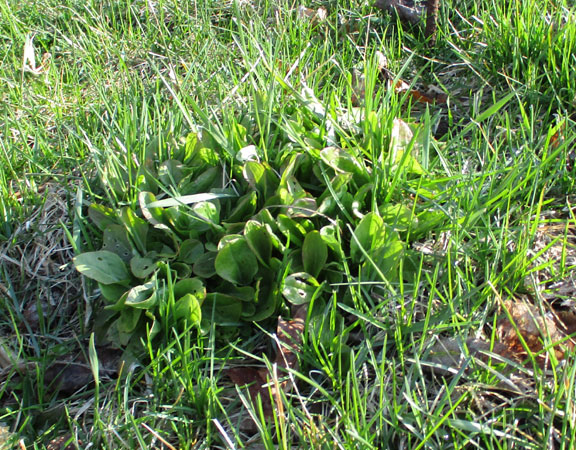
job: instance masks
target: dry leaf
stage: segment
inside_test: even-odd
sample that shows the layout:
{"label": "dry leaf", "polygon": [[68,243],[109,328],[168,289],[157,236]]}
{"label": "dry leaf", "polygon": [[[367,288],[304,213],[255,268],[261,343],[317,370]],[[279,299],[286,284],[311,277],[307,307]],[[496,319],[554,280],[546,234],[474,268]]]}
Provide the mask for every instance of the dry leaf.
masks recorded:
{"label": "dry leaf", "polygon": [[[270,374],[267,368],[243,367],[228,368],[227,374],[233,383],[239,386],[248,386],[251,399],[255,404],[259,396],[261,398],[264,415],[268,420],[284,410],[278,390],[288,391],[292,386],[290,377],[279,381],[277,372]],[[277,328],[277,337],[278,349],[275,359],[274,368],[297,370],[298,360],[298,354],[301,349],[303,332],[308,305],[300,305],[293,313],[293,319],[287,321],[279,317]],[[274,401],[270,399],[272,394]]]}
{"label": "dry leaf", "polygon": [[[416,102],[430,104],[445,104],[448,98],[444,91],[433,85],[428,85],[413,87],[405,81],[397,78],[387,67],[388,63],[386,57],[380,52],[376,52],[378,76],[379,81],[386,84],[387,88],[392,90],[398,94],[407,94]],[[353,106],[359,106],[365,97],[365,78],[363,73],[356,69],[351,72],[352,78],[352,94],[351,98]]]}
{"label": "dry leaf", "polygon": [[[82,361],[82,358],[76,358],[79,360],[59,361],[55,362],[44,371],[44,383],[50,390],[55,391],[62,395],[70,395],[88,386],[92,385],[94,379],[92,370],[88,363]],[[113,377],[118,373],[119,367],[122,363],[120,350],[100,346],[97,350],[99,362],[99,373],[100,377]]]}
{"label": "dry leaf", "polygon": [[264,417],[268,419],[273,418],[273,407],[270,398],[270,392],[267,385],[267,372],[264,368],[246,367],[235,367],[227,370],[227,374],[233,383],[239,386],[248,386],[250,397],[255,404],[259,395],[261,399]]}
{"label": "dry leaf", "polygon": [[36,68],[36,60],[35,51],[33,43],[34,36],[29,34],[26,38],[24,47],[23,56],[23,63],[22,70],[25,72],[31,73],[35,75],[39,75],[47,72],[50,58],[50,54],[46,53],[43,56],[42,62],[40,66]]}
{"label": "dry leaf", "polygon": [[327,18],[327,10],[323,7],[318,8],[317,10],[306,7],[302,5],[297,10],[297,19],[304,19],[308,20],[315,25],[326,20]]}
{"label": "dry leaf", "polygon": [[431,363],[430,368],[433,373],[443,375],[456,374],[469,357],[480,360],[487,364],[491,358],[487,352],[499,355],[508,360],[507,350],[504,345],[496,342],[492,349],[490,343],[474,338],[467,339],[465,345],[467,352],[466,352],[462,343],[456,339],[452,338],[440,338],[430,351],[427,362]]}
{"label": "dry leaf", "polygon": [[56,391],[64,395],[71,395],[80,390],[92,384],[94,380],[91,368],[86,364],[70,362],[57,362],[47,368],[44,374],[44,382],[48,389],[52,391]]}
{"label": "dry leaf", "polygon": [[302,338],[307,310],[307,305],[301,305],[295,312],[293,320],[286,321],[281,318],[278,319],[277,332],[278,341],[281,344],[277,354],[275,362],[280,368],[297,370],[298,361],[297,354],[301,351]]}
{"label": "dry leaf", "polygon": [[[574,341],[565,339],[566,335],[576,332],[576,314],[559,312],[555,318],[542,315],[535,306],[526,302],[515,300],[506,300],[503,306],[508,311],[507,315],[498,321],[497,328],[498,342],[491,343],[476,339],[468,339],[465,344],[466,352],[462,343],[454,338],[440,338],[431,349],[427,361],[432,372],[441,375],[456,374],[470,357],[487,364],[497,356],[502,357],[494,362],[512,361],[521,364],[527,361],[526,346],[531,353],[544,353],[537,356],[537,361],[542,369],[548,365],[548,353],[542,351],[546,342],[553,343],[555,355],[558,360],[564,359],[566,352],[574,348]],[[561,324],[563,331],[559,330],[557,324]],[[509,371],[513,371],[513,367],[509,366]],[[523,339],[526,345],[522,344]]]}
{"label": "dry leaf", "polygon": [[559,311],[555,311],[555,313],[558,318],[559,323],[561,326],[563,332],[567,335],[571,335],[576,334],[576,312],[569,310],[564,311],[560,310]]}
{"label": "dry leaf", "polygon": [[[553,318],[541,314],[537,307],[526,302],[514,300],[506,300],[503,306],[509,314],[498,322],[497,331],[500,343],[506,346],[507,350],[518,359],[523,360],[527,354],[526,347],[533,353],[541,352],[546,341],[554,344],[555,357],[560,360],[564,358],[566,350],[575,346],[569,341],[562,344],[560,342],[564,337],[557,327]],[[547,356],[545,352],[538,356],[538,361],[542,368],[546,365]]]}

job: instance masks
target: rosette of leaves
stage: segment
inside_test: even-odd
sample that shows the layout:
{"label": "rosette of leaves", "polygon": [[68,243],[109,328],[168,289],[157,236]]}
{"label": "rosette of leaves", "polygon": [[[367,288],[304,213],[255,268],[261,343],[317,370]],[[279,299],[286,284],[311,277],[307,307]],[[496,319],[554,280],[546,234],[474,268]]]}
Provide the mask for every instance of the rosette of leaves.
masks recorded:
{"label": "rosette of leaves", "polygon": [[[147,150],[144,163],[134,170],[135,187],[139,192],[137,200],[118,208],[95,204],[89,206],[88,215],[103,237],[101,250],[79,254],[74,260],[77,270],[96,282],[106,304],[104,317],[109,338],[120,344],[127,344],[134,335],[148,333],[152,336],[165,328],[196,326],[202,331],[214,324],[237,331],[242,324],[265,321],[293,304],[308,303],[339,290],[344,299],[349,276],[362,281],[396,279],[398,266],[405,250],[404,234],[416,220],[409,207],[387,203],[379,206],[375,199],[383,198],[382,185],[375,182],[374,165],[359,148],[327,145],[327,133],[318,132],[319,122],[296,114],[285,121],[283,139],[273,154],[263,152],[246,141],[247,129],[238,123],[227,131],[226,139],[233,146],[225,148],[215,140],[196,132],[189,135],[185,145],[168,153],[170,158],[160,162],[158,149]],[[408,170],[419,176],[416,158],[404,156],[393,164],[409,161]],[[398,158],[399,149],[395,148],[394,158]]]}

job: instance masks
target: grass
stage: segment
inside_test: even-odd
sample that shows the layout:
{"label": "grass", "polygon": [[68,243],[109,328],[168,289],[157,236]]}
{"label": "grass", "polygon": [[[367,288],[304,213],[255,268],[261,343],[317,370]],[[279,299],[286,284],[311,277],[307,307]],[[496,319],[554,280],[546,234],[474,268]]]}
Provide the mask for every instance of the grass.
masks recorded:
{"label": "grass", "polygon": [[[525,341],[518,346],[529,362],[503,362],[498,350],[505,299],[526,297],[544,314],[563,315],[573,304],[574,236],[574,185],[576,30],[569,1],[443,2],[436,47],[428,48],[419,29],[402,27],[395,19],[360,1],[303,4],[329,11],[325,22],[298,17],[295,5],[278,2],[104,2],[0,1],[0,259],[1,343],[9,359],[3,362],[0,414],[4,447],[47,448],[59,439],[75,447],[140,448],[569,448],[575,437],[573,354],[557,357],[549,335],[539,336],[549,363],[544,369]],[[308,195],[332,205],[326,221],[348,256],[323,268],[327,282],[312,298],[297,366],[284,370],[275,366],[277,314],[290,315],[288,306],[278,307],[273,318],[234,329],[205,320],[201,333],[195,325],[174,326],[174,293],[152,313],[162,329],[154,337],[151,328],[133,336],[129,345],[146,351],[128,355],[118,373],[118,353],[106,339],[109,315],[93,281],[79,276],[72,262],[73,255],[100,249],[107,239],[87,211],[90,203],[139,211],[139,193],[156,180],[171,198],[190,193],[174,180],[176,170],[157,171],[155,180],[138,178],[149,157],[157,163],[175,159],[186,138],[201,130],[204,146],[218,150],[217,180],[242,179],[238,151],[256,145],[259,158],[282,172],[293,155],[305,155],[293,175]],[[277,387],[287,376],[293,389],[274,393],[274,415],[266,416],[266,405],[254,403],[247,388],[234,386],[227,375],[230,367],[267,366]],[[383,217],[405,247],[399,260],[392,251],[380,260],[359,234],[360,219],[372,211]],[[448,104],[423,104],[379,81],[378,52],[384,54],[390,71],[409,84],[434,84],[448,95]],[[352,154],[353,175],[342,179],[320,151],[333,144]],[[39,75],[23,70],[24,47],[32,35],[37,66],[49,54]],[[418,136],[394,147],[395,118],[411,124]],[[282,285],[294,270],[290,252],[278,255],[282,270],[274,274]],[[439,345],[452,345],[457,361],[435,357]],[[52,363],[77,362],[58,377],[49,374]],[[474,349],[474,338],[489,344],[481,357]],[[48,385],[59,378],[71,392]],[[173,292],[176,280],[161,281]]]}

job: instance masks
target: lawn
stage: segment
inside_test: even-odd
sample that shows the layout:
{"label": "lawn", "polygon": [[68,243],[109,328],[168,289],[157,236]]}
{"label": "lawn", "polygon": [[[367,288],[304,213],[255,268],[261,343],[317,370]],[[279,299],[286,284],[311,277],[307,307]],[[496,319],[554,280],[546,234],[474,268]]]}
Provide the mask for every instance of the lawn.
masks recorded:
{"label": "lawn", "polygon": [[0,448],[53,449],[91,448],[312,449],[570,449],[576,441],[576,166],[576,9],[570,0],[442,1],[434,43],[425,38],[424,22],[410,24],[367,1],[154,1],[0,0]]}

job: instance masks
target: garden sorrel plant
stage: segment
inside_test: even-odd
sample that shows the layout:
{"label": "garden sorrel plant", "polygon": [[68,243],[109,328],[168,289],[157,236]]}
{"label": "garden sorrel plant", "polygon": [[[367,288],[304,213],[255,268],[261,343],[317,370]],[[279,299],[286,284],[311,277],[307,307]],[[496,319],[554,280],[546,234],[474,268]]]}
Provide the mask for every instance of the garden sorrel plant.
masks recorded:
{"label": "garden sorrel plant", "polygon": [[[393,201],[393,185],[377,184],[378,172],[391,172],[413,186],[424,173],[416,157],[420,143],[406,123],[397,119],[388,134],[389,148],[373,161],[359,145],[363,138],[360,130],[350,146],[350,135],[339,137],[340,118],[334,113],[328,120],[318,115],[313,106],[278,120],[280,127],[286,130],[276,152],[264,154],[249,141],[250,128],[236,122],[225,135],[233,150],[222,148],[207,131],[188,134],[185,144],[169,149],[170,159],[160,161],[154,147],[148,149],[144,160],[129,167],[130,176],[110,176],[118,171],[108,170],[107,183],[120,199],[124,192],[136,190],[138,200],[135,205],[112,208],[93,203],[87,212],[102,234],[102,250],[79,254],[73,262],[81,273],[97,282],[108,313],[102,316],[111,340],[126,346],[133,335],[155,334],[163,328],[194,325],[207,330],[213,322],[222,327],[237,327],[245,323],[264,321],[293,305],[317,301],[321,303],[334,291],[344,302],[353,303],[349,290],[342,286],[345,273],[362,283],[397,280],[399,262],[405,254],[407,237],[416,238],[438,222],[438,213]],[[361,130],[364,125],[361,120],[354,128]],[[406,263],[403,277],[410,276]]]}

